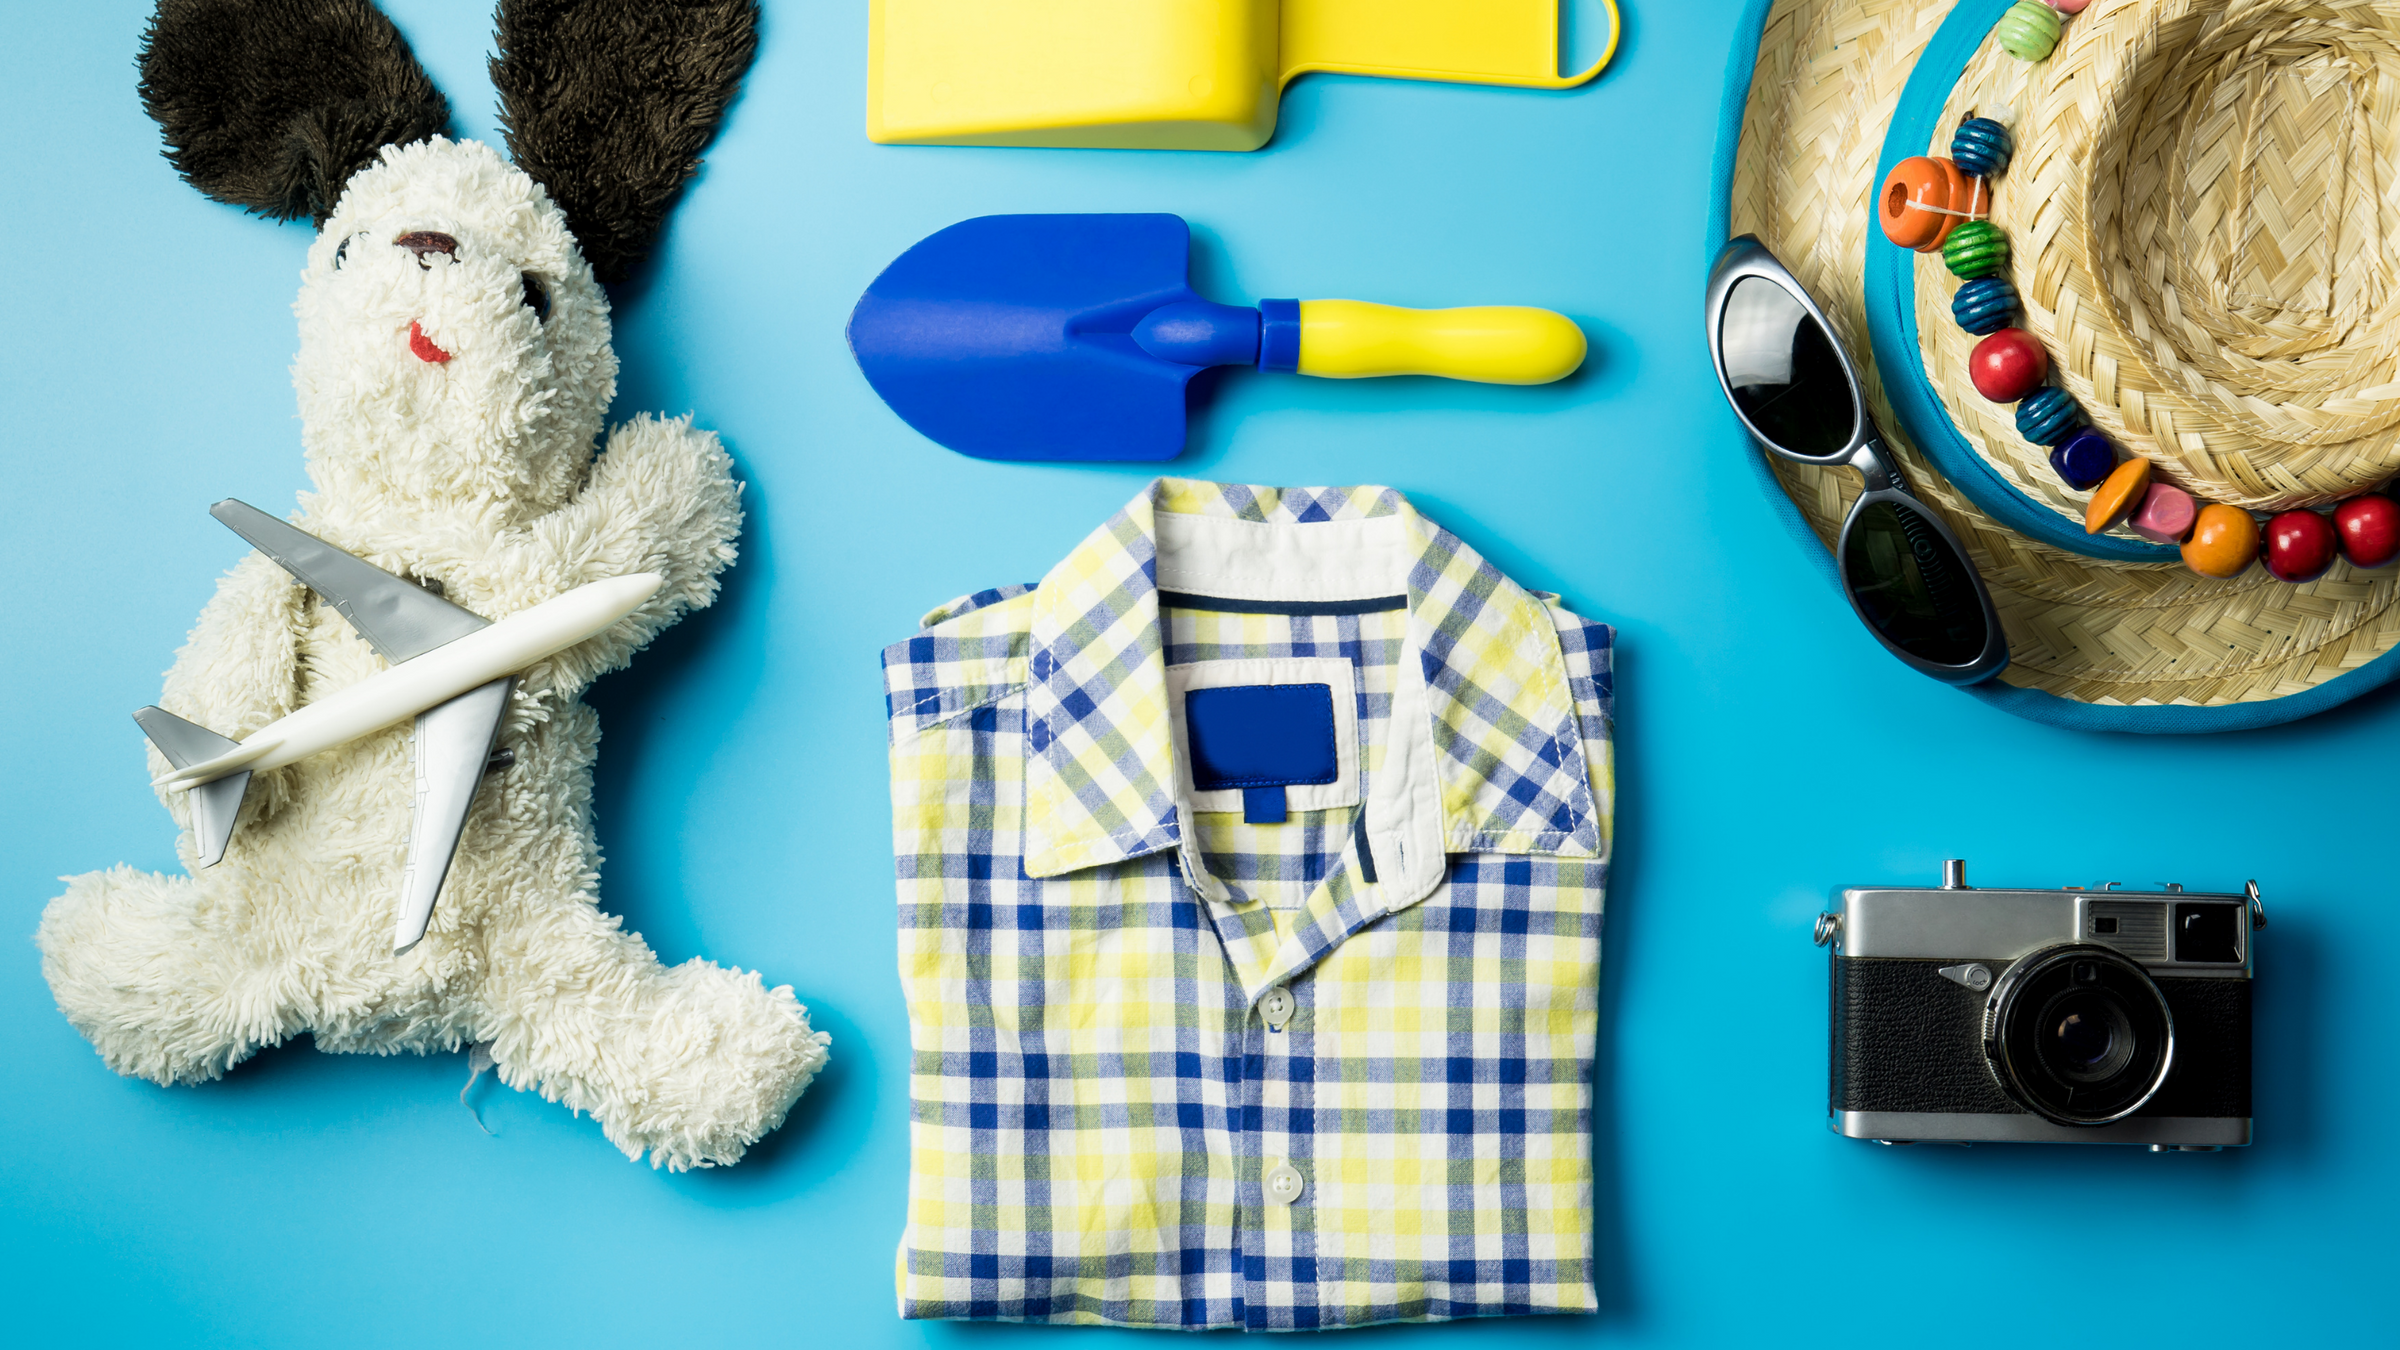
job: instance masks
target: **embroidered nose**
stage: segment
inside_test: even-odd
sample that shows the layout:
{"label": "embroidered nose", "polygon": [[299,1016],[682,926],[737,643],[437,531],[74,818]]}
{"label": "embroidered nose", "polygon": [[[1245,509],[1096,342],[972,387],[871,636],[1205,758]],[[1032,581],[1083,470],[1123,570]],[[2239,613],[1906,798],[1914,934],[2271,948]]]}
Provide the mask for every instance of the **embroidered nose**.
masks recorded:
{"label": "embroidered nose", "polygon": [[433,231],[410,231],[400,235],[393,241],[396,245],[408,249],[416,256],[420,266],[430,266],[426,255],[434,253],[456,255],[457,241],[449,234]]}

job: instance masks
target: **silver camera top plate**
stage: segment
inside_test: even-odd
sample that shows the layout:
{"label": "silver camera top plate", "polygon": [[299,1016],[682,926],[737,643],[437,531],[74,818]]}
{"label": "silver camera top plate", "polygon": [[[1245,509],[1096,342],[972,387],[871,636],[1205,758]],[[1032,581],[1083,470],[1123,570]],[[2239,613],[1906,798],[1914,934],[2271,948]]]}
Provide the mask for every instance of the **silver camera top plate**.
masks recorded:
{"label": "silver camera top plate", "polygon": [[2106,946],[2151,969],[2186,977],[2246,978],[2250,975],[2253,901],[2247,894],[2164,891],[1979,889],[1960,885],[1928,888],[1868,887],[1844,889],[1836,930],[1841,956],[1976,960],[2005,964],[2039,948],[2075,941]]}

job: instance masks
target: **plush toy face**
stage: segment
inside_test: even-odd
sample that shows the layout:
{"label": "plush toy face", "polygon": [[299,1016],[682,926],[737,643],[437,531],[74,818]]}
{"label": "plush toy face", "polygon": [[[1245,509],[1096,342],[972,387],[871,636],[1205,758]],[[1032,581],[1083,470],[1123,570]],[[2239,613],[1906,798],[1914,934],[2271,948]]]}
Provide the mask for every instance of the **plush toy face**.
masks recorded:
{"label": "plush toy face", "polygon": [[614,390],[618,364],[610,344],[609,305],[558,209],[540,185],[483,144],[436,138],[382,150],[380,161],[353,176],[310,250],[297,303],[300,343],[294,374],[312,474],[326,491],[366,490],[401,511],[502,505],[509,516],[547,511],[564,501],[584,472]]}

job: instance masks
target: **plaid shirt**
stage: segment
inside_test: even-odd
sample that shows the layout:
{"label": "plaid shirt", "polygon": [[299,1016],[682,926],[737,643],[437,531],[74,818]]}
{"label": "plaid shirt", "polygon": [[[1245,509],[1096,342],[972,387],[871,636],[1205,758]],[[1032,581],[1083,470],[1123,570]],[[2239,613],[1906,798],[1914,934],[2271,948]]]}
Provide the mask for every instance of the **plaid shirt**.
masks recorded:
{"label": "plaid shirt", "polygon": [[[1035,585],[983,591],[928,614],[919,635],[886,649],[902,973],[912,1036],[910,1200],[896,1274],[902,1315],[1264,1330],[1592,1309],[1590,1076],[1611,799],[1610,632],[1513,583],[1387,488],[1276,489],[1159,479]],[[1266,676],[1328,682],[1357,738],[1339,782],[1294,793],[1284,824],[1247,824],[1240,807],[1193,788],[1181,691]]]}

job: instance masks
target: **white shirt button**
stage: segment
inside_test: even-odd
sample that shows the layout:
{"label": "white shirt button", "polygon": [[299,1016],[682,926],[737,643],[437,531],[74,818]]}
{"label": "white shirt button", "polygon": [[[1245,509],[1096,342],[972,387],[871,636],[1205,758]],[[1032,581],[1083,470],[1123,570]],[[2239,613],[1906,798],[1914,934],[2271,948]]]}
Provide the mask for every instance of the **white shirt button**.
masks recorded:
{"label": "white shirt button", "polygon": [[1271,1030],[1278,1032],[1283,1031],[1296,1010],[1296,1001],[1284,987],[1275,987],[1267,992],[1260,1000],[1259,1009]]}
{"label": "white shirt button", "polygon": [[1301,1173],[1288,1163],[1280,1163],[1266,1173],[1264,1179],[1266,1191],[1269,1198],[1280,1204],[1289,1205],[1299,1199],[1305,1189],[1305,1181]]}

